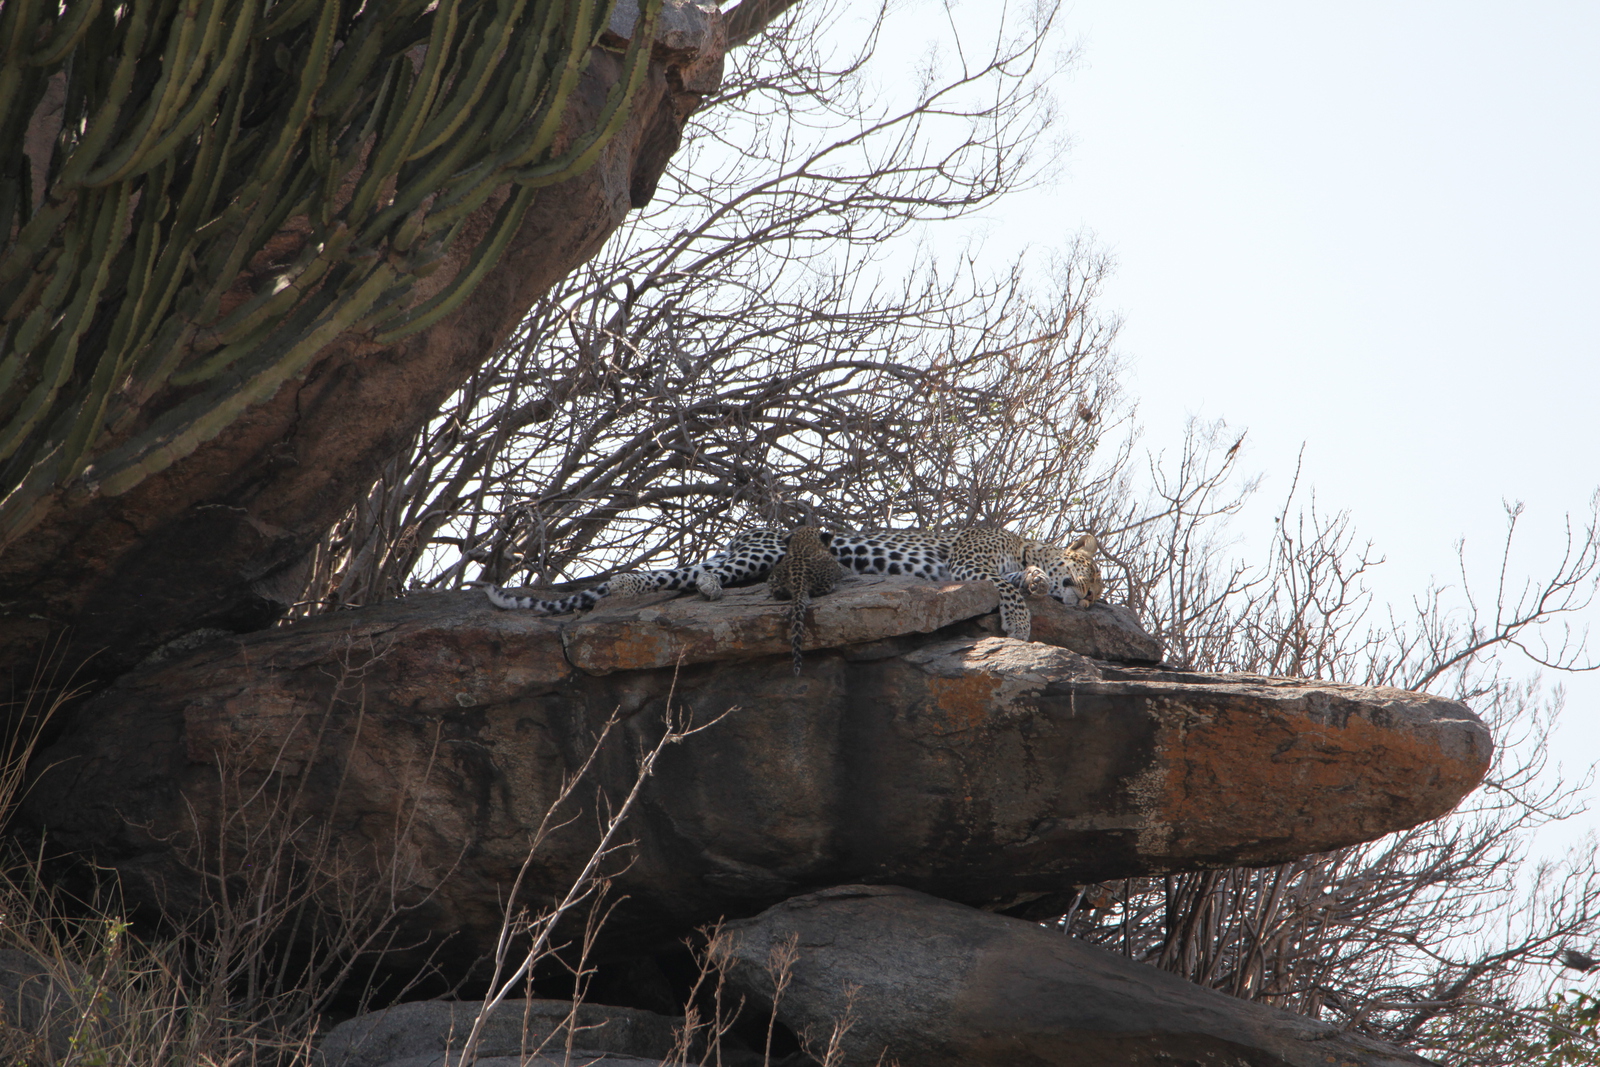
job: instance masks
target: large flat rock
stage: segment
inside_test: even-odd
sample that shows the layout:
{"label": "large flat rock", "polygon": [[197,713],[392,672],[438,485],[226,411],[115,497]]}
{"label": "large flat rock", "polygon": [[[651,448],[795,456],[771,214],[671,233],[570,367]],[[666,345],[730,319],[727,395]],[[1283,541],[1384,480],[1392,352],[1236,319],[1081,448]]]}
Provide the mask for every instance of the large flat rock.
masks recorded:
{"label": "large flat rock", "polygon": [[871,1067],[890,1062],[927,1067],[1170,1067],[1193,1064],[1221,1067],[1423,1067],[1431,1061],[1316,1020],[1226,996],[1023,920],[994,915],[896,887],[847,886],[785,902],[756,918],[728,925],[732,985],[760,1008],[770,1008],[775,990],[767,968],[772,949],[793,938],[799,950],[790,985],[778,1002],[778,1015],[792,1030],[826,1034],[849,1012],[852,1024],[843,1036],[841,1067]]}
{"label": "large flat rock", "polygon": [[[760,586],[726,590],[722,599],[712,603],[696,597],[661,596],[607,599],[590,612],[562,626],[567,657],[578,668],[596,674],[785,654],[790,648],[786,609]],[[871,642],[903,635],[932,633],[959,621],[998,611],[998,595],[988,582],[933,583],[902,578],[852,576],[835,594],[814,599],[803,647],[813,649]],[[1034,597],[1035,606],[1046,612],[1064,606]]]}
{"label": "large flat rock", "polygon": [[[1210,674],[1099,664],[1061,649],[1000,638],[960,638],[933,642],[888,661],[859,684],[857,704],[894,710],[872,717],[859,778],[871,799],[859,810],[890,815],[868,839],[896,859],[878,878],[973,902],[983,901],[982,880],[1001,854],[1033,871],[1034,891],[1111,877],[1106,870],[1151,873],[1207,866],[1262,865],[1370,839],[1448,812],[1481,779],[1493,748],[1486,727],[1461,704],[1403,690],[1246,675]],[[938,848],[896,849],[899,841],[940,843]],[[980,832],[945,837],[953,826]]]}
{"label": "large flat rock", "polygon": [[[591,674],[572,665],[573,634],[604,619],[551,619],[495,610],[477,596],[433,594],[217,643],[129,675],[78,711],[63,740],[40,756],[25,815],[59,848],[88,852],[123,872],[132,899],[176,906],[202,887],[180,853],[195,826],[210,835],[229,796],[290,797],[307,828],[331,825],[348,862],[377,870],[401,856],[415,931],[453,938],[454,968],[478,958],[500,929],[502,900],[523,862],[529,837],[611,713],[623,720],[528,874],[530,900],[560,892],[589,856],[601,811],[631,787],[637,749],[658,739],[668,704],[711,728],[666,751],[626,832],[636,844],[613,889],[626,896],[607,927],[608,947],[672,943],[689,928],[720,916],[750,915],[794,894],[848,882],[894,882],[977,906],[1047,909],[1075,883],[1209,866],[1268,864],[1377,837],[1445,813],[1480,780],[1493,748],[1486,727],[1462,705],[1424,694],[1284,679],[1186,673],[1096,661],[1064,648],[983,635],[981,617],[923,634],[916,629],[958,611],[928,605],[969,587],[865,585],[850,595],[905,597],[881,629],[832,621],[851,596],[830,597],[815,632],[820,643],[794,678],[785,643],[733,649],[725,660]],[[696,610],[753,618],[756,604],[687,602]]]}
{"label": "large flat rock", "polygon": [[[557,620],[568,659],[576,668],[596,674],[781,655],[790,649],[785,608],[760,586],[729,589],[716,603],[671,593],[603,600],[592,612]],[[806,650],[868,644],[902,636],[930,634],[966,620],[975,620],[972,631],[999,634],[997,592],[986,582],[928,582],[910,578],[849,575],[836,593],[814,600],[803,645]],[[1086,610],[1065,606],[1049,598],[1029,597],[1034,641],[1060,646],[1098,659],[1155,664],[1162,658],[1162,648],[1124,607],[1100,604]]]}

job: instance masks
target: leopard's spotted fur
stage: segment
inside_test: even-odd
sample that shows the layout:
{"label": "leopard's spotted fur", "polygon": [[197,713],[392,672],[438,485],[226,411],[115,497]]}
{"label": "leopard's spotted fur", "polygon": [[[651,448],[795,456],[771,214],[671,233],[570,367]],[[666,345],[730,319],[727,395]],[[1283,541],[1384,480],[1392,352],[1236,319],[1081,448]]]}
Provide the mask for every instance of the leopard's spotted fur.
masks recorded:
{"label": "leopard's spotted fur", "polygon": [[805,630],[805,617],[812,597],[824,595],[834,590],[843,576],[843,568],[821,541],[817,527],[800,526],[790,534],[785,555],[772,569],[768,582],[769,593],[776,599],[791,599],[788,615],[794,674],[798,676],[802,669],[802,648]]}
{"label": "leopard's spotted fur", "polygon": [[1099,546],[1092,534],[1085,534],[1065,549],[1043,542],[1028,540],[1001,528],[975,527],[961,533],[948,551],[950,576],[961,580],[989,580],[999,593],[1001,628],[1010,637],[1025,641],[1031,638],[1031,614],[1021,591],[1034,595],[1050,595],[1067,603],[1068,589],[1077,594],[1077,603],[1087,609],[1103,592],[1103,582],[1092,556]]}

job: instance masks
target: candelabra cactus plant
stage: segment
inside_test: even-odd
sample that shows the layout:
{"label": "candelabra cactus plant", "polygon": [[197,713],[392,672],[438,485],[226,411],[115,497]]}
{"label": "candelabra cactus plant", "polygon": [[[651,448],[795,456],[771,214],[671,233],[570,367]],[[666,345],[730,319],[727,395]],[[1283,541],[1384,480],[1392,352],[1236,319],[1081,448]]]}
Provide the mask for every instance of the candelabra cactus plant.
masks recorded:
{"label": "candelabra cactus plant", "polygon": [[[446,316],[495,263],[540,189],[588,168],[626,119],[630,100],[645,78],[660,0],[644,0],[629,40],[605,36],[612,4],[585,0],[5,0],[0,5],[0,454],[0,548],[20,537],[60,496],[120,495],[194,450],[307,367],[333,339],[352,334],[387,345]],[[610,48],[622,70],[595,120],[577,136],[562,133],[561,117],[594,54]],[[425,300],[413,288],[464,238],[472,252]],[[463,222],[498,195],[502,199],[488,231],[463,234]]]}

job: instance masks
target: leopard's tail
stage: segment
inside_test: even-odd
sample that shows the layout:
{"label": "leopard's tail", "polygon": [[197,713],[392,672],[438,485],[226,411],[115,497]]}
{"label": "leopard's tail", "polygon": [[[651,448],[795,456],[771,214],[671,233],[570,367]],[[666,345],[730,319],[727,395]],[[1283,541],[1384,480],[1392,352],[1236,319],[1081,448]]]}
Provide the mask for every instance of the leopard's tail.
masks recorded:
{"label": "leopard's tail", "polygon": [[485,586],[485,592],[491,602],[497,607],[510,610],[528,610],[540,615],[566,614],[578,610],[586,610],[592,607],[608,594],[611,583],[603,583],[592,589],[582,590],[562,598],[550,600],[533,597],[523,597],[507,594],[495,585]]}
{"label": "leopard's tail", "polygon": [[790,603],[789,616],[789,629],[793,658],[793,672],[796,677],[801,674],[803,661],[802,650],[805,634],[805,616],[811,602],[811,596],[809,590],[803,587],[796,591]]}

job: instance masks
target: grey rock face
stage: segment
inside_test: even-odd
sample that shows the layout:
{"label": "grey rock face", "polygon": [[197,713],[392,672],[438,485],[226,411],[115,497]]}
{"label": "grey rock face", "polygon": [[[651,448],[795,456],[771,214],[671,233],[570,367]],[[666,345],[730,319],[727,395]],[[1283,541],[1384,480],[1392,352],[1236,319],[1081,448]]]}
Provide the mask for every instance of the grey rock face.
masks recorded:
{"label": "grey rock face", "polygon": [[799,951],[791,985],[778,1003],[778,1014],[794,1031],[826,1034],[848,1014],[852,1024],[843,1037],[846,1067],[869,1067],[892,1060],[917,1067],[1170,1067],[1422,1067],[1426,1060],[1309,1018],[1228,997],[1024,921],[985,913],[897,887],[846,886],[794,899],[726,928],[734,942],[731,983],[756,1003],[770,1006],[774,987],[766,967],[773,947],[795,937]]}
{"label": "grey rock face", "polygon": [[[595,1062],[606,1065],[659,1064],[674,1048],[674,1028],[682,1021],[632,1009],[583,1004],[574,1011],[570,1002],[547,1000],[508,1000],[499,1005],[489,1018],[478,1047],[480,1064],[491,1067],[502,1057],[509,1063],[529,1063],[536,1067],[563,1062],[570,1032],[575,1066]],[[461,1051],[482,1005],[478,1002],[412,1002],[360,1016],[335,1026],[319,1044],[321,1067],[435,1067],[444,1063],[445,1053]]]}
{"label": "grey rock face", "polygon": [[22,1063],[41,1053],[53,1058],[64,1058],[75,1047],[87,1057],[98,1047],[114,1043],[119,1029],[118,1005],[79,969],[63,962],[47,962],[24,950],[0,949],[0,1054],[13,1055]]}

